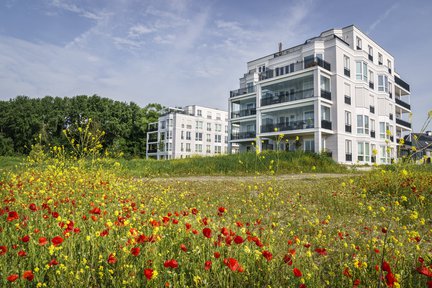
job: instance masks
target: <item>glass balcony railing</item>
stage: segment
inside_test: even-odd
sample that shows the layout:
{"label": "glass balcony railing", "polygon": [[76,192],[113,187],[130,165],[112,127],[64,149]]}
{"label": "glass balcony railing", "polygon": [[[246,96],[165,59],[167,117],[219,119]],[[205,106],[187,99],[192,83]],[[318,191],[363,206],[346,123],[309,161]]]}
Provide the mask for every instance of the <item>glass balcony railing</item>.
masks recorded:
{"label": "glass balcony railing", "polygon": [[278,93],[280,94],[276,96],[270,93],[264,95],[262,99],[261,100],[261,106],[271,105],[273,104],[282,103],[299,100],[313,97],[314,92],[313,94],[314,89],[312,88],[294,92],[292,93],[288,91],[283,91]]}
{"label": "glass balcony railing", "polygon": [[321,120],[321,128],[325,129],[332,130],[332,122],[327,120]]}
{"label": "glass balcony railing", "polygon": [[410,104],[407,103],[397,98],[395,98],[395,100],[396,104],[397,104],[409,110],[411,110],[411,108]]}
{"label": "glass balcony railing", "polygon": [[256,88],[255,86],[251,86],[251,87],[240,88],[240,89],[230,91],[230,97],[234,97],[242,95],[256,92]]}
{"label": "glass balcony railing", "polygon": [[400,78],[396,76],[394,76],[395,83],[402,87],[403,88],[407,91],[409,92],[410,91],[410,87],[409,84],[404,81]]}
{"label": "glass balcony railing", "polygon": [[249,131],[245,132],[242,132],[232,133],[231,137],[231,141],[232,140],[249,139],[257,137],[256,136],[256,132],[254,131]]}
{"label": "glass balcony railing", "polygon": [[396,118],[396,123],[403,126],[410,128],[411,128],[411,123],[410,123],[407,121],[403,120],[399,118]]}
{"label": "glass balcony railing", "polygon": [[331,100],[331,93],[332,92],[321,89],[321,97],[322,97],[328,100]]}
{"label": "glass balcony railing", "polygon": [[243,109],[236,111],[232,111],[231,114],[231,118],[236,118],[249,116],[254,115],[256,115],[256,108],[251,108],[249,109]]}
{"label": "glass balcony railing", "polygon": [[314,128],[314,119],[309,119],[307,120],[292,121],[288,122],[280,123],[267,124],[261,125],[261,133],[272,132],[281,132],[285,131],[298,130]]}

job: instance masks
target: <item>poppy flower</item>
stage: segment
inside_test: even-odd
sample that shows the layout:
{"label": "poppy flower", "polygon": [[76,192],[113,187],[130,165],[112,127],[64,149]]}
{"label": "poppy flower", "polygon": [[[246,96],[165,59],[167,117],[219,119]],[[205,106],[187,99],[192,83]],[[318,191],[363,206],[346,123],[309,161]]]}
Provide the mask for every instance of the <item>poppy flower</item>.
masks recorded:
{"label": "poppy flower", "polygon": [[263,257],[267,259],[267,261],[273,260],[272,259],[273,255],[269,251],[265,250],[263,251],[262,252]]}
{"label": "poppy flower", "polygon": [[180,247],[181,250],[185,252],[187,252],[187,247],[183,244],[181,244]]}
{"label": "poppy flower", "polygon": [[21,240],[21,241],[25,243],[29,242],[30,238],[30,236],[28,235],[26,235],[22,237]]}
{"label": "poppy flower", "polygon": [[394,283],[397,282],[395,276],[392,272],[388,272],[385,278],[386,278],[386,282],[388,286],[393,287]]}
{"label": "poppy flower", "polygon": [[42,246],[48,244],[48,240],[44,237],[40,237],[39,240],[39,245]]}
{"label": "poppy flower", "polygon": [[343,272],[343,276],[344,275],[349,278],[353,277],[352,276],[349,271],[348,267],[346,267]]}
{"label": "poppy flower", "polygon": [[7,252],[7,247],[5,246],[0,246],[0,256],[6,254]]}
{"label": "poppy flower", "polygon": [[427,268],[428,267],[423,266],[421,267],[419,267],[416,269],[419,273],[424,275],[428,277],[432,277],[432,271]]}
{"label": "poppy flower", "polygon": [[210,270],[212,266],[212,262],[210,261],[206,261],[204,267],[205,270]]}
{"label": "poppy flower", "polygon": [[59,236],[55,236],[51,241],[52,242],[54,246],[58,246],[62,244],[63,240],[63,238]]}
{"label": "poppy flower", "polygon": [[301,277],[302,276],[302,272],[297,268],[294,268],[293,271],[295,277]]}
{"label": "poppy flower", "polygon": [[391,272],[391,269],[389,263],[385,261],[383,261],[382,266],[382,270],[387,272]]}
{"label": "poppy flower", "polygon": [[138,256],[140,253],[140,248],[138,247],[133,247],[131,250],[131,254],[134,256]]}
{"label": "poppy flower", "polygon": [[34,279],[34,275],[32,271],[30,270],[26,270],[28,271],[24,271],[23,274],[23,279],[25,279],[29,281],[32,281]]}
{"label": "poppy flower", "polygon": [[97,214],[97,215],[101,214],[101,209],[97,207],[96,207],[91,210],[90,211],[91,214]]}
{"label": "poppy flower", "polygon": [[107,261],[109,264],[114,264],[118,261],[117,260],[114,255],[115,254],[111,253],[108,258]]}
{"label": "poppy flower", "polygon": [[230,270],[234,271],[238,271],[240,267],[240,266],[237,260],[233,258],[226,258],[228,259],[224,259],[224,263]]}
{"label": "poppy flower", "polygon": [[358,286],[358,284],[359,286],[361,282],[360,279],[356,279],[353,283],[353,288],[357,288]]}
{"label": "poppy flower", "polygon": [[147,279],[150,280],[152,279],[154,272],[154,270],[149,268],[145,269],[144,270],[144,274]]}
{"label": "poppy flower", "polygon": [[36,204],[32,203],[29,205],[29,209],[32,211],[36,211],[37,209],[37,208]]}
{"label": "poppy flower", "polygon": [[315,251],[316,252],[319,254],[323,256],[327,255],[327,252],[325,248],[316,248]]}
{"label": "poppy flower", "polygon": [[50,266],[54,266],[59,264],[59,262],[55,259],[57,258],[53,258],[49,263],[48,265]]}
{"label": "poppy flower", "polygon": [[18,256],[23,257],[24,257],[28,254],[23,250],[21,250],[18,252]]}
{"label": "poppy flower", "polygon": [[188,231],[190,229],[192,225],[189,223],[185,223],[185,226]]}
{"label": "poppy flower", "polygon": [[218,208],[218,212],[223,213],[226,211],[226,208],[225,208],[221,206],[221,207]]}
{"label": "poppy flower", "polygon": [[236,244],[240,244],[244,242],[244,239],[240,236],[237,235],[234,239],[234,241]]}
{"label": "poppy flower", "polygon": [[202,230],[203,235],[207,238],[210,238],[212,234],[212,230],[209,228],[207,227]]}
{"label": "poppy flower", "polygon": [[293,263],[291,256],[292,255],[286,254],[283,259],[283,260],[287,265],[291,266]]}
{"label": "poppy flower", "polygon": [[10,211],[8,214],[7,221],[10,222],[14,220],[19,220],[19,216],[17,212],[15,211]]}
{"label": "poppy flower", "polygon": [[12,274],[8,276],[7,279],[9,282],[13,282],[17,280],[19,277],[19,275],[17,274]]}
{"label": "poppy flower", "polygon": [[172,268],[174,269],[178,267],[178,262],[174,259],[168,259],[170,260],[166,260],[164,263],[164,267],[168,268]]}
{"label": "poppy flower", "polygon": [[218,252],[214,252],[214,256],[216,259],[220,258],[220,253]]}

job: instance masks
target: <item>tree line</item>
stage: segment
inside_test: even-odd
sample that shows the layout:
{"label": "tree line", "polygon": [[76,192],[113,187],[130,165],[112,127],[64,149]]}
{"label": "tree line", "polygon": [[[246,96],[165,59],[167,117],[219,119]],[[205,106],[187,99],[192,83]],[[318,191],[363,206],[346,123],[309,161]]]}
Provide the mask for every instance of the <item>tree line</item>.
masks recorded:
{"label": "tree line", "polygon": [[36,139],[44,144],[68,147],[68,142],[63,131],[74,125],[81,125],[91,118],[97,129],[105,132],[103,146],[109,150],[122,153],[126,156],[142,157],[145,155],[147,124],[158,120],[158,112],[163,106],[155,103],[149,104],[143,108],[132,102],[128,103],[117,101],[96,95],[90,96],[83,95],[72,97],[54,97],[48,96],[41,98],[30,98],[26,96],[19,96],[8,101],[0,101],[0,155],[27,155]]}

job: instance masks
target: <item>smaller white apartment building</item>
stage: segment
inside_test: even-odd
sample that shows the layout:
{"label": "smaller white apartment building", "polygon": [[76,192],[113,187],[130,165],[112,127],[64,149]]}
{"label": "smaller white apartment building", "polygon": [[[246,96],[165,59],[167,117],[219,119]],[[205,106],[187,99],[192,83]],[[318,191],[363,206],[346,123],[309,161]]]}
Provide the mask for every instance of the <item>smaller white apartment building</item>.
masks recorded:
{"label": "smaller white apartment building", "polygon": [[147,135],[146,154],[146,158],[161,159],[188,158],[194,155],[209,156],[223,154],[227,154],[228,140],[228,114],[226,111],[193,105],[180,108],[167,108],[161,111],[158,122],[150,123]]}

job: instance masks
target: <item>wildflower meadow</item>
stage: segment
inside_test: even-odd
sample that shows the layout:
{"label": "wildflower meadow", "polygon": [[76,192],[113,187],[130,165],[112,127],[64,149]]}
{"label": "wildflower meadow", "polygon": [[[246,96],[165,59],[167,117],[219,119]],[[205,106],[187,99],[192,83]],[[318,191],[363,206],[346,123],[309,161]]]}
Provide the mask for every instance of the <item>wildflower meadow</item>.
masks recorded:
{"label": "wildflower meadow", "polygon": [[119,161],[111,159],[69,160],[62,156],[61,148],[55,148],[56,156],[40,161],[30,161],[16,169],[3,171],[0,177],[0,286],[7,287],[219,287],[432,287],[432,217],[431,212],[432,172],[408,167],[377,168],[371,172],[331,178],[312,174],[301,180],[280,180],[277,173],[270,173],[268,177],[257,176],[252,180],[197,179],[193,180],[137,178],[129,176]]}

